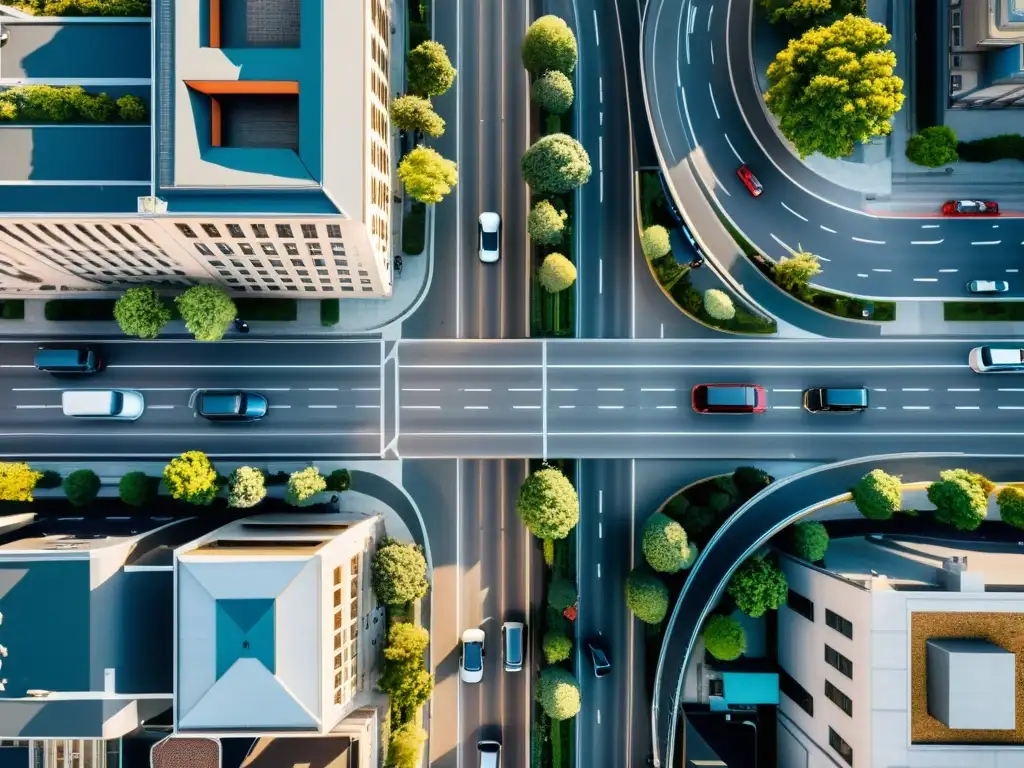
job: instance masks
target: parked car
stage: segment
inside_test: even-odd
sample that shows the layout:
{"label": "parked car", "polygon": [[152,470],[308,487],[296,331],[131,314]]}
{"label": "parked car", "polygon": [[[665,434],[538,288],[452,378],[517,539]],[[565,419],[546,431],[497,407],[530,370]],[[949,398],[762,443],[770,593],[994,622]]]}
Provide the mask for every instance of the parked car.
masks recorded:
{"label": "parked car", "polygon": [[761,413],[766,410],[766,393],[762,387],[752,384],[703,384],[695,386],[692,391],[692,407],[695,412],[705,414],[734,414]]}
{"label": "parked car", "polygon": [[482,262],[489,263],[497,262],[500,257],[500,244],[501,222],[499,214],[492,212],[485,212],[480,214],[478,223],[479,243],[479,257]]}
{"label": "parked car", "polygon": [[745,163],[737,169],[737,174],[740,180],[753,197],[758,197],[763,193],[763,188],[761,184]]}
{"label": "parked car", "polygon": [[468,683],[480,683],[483,677],[483,664],[485,637],[483,630],[476,628],[469,628],[462,633],[462,646],[460,658],[460,676],[462,681]]}
{"label": "parked car", "polygon": [[590,655],[595,677],[600,678],[608,675],[611,671],[611,664],[607,654],[598,641],[590,640],[587,645]]}
{"label": "parked car", "polygon": [[992,201],[970,200],[960,200],[958,201],[948,201],[943,204],[942,213],[948,216],[987,216],[999,214],[999,207],[997,202]]}
{"label": "parked car", "polygon": [[973,280],[967,283],[967,288],[970,293],[978,294],[999,293],[1006,293],[1009,289],[1009,285],[1007,281],[999,280]]}

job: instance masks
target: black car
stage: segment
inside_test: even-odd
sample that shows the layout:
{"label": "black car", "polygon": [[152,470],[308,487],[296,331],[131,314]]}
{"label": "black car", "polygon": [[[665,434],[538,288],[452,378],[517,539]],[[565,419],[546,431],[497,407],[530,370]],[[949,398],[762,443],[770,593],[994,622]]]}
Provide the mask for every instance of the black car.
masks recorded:
{"label": "black car", "polygon": [[266,414],[268,406],[267,399],[261,394],[243,391],[209,390],[199,391],[196,406],[197,414],[212,421],[252,421],[261,418]]}
{"label": "black car", "polygon": [[611,670],[611,664],[607,654],[595,641],[589,641],[587,644],[593,666],[595,677],[600,678],[609,674]]}

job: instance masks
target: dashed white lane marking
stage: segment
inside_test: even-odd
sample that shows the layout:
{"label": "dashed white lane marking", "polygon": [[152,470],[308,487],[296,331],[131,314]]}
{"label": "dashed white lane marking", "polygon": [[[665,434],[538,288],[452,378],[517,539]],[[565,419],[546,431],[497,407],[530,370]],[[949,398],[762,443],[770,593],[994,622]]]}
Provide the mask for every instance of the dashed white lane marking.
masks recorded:
{"label": "dashed white lane marking", "polygon": [[307,408],[314,409],[336,409],[338,405],[330,404],[322,404],[324,405],[316,404],[307,405]]}
{"label": "dashed white lane marking", "polygon": [[783,406],[772,406],[772,410],[795,410],[800,408],[800,406],[792,405],[785,405]]}
{"label": "dashed white lane marking", "polygon": [[1020,388],[999,388],[998,391],[1003,392],[1024,392],[1024,389]]}
{"label": "dashed white lane marking", "polygon": [[293,406],[289,405],[275,405],[271,404],[273,405],[269,405],[269,408],[274,409],[289,409]]}
{"label": "dashed white lane marking", "polygon": [[625,408],[621,405],[599,405],[598,408],[605,410],[617,410]]}
{"label": "dashed white lane marking", "polygon": [[823,225],[819,225],[821,229],[828,232],[833,234],[837,233],[836,230],[830,228]]}
{"label": "dashed white lane marking", "polygon": [[513,409],[524,410],[538,410],[542,407],[539,405],[512,405]]}
{"label": "dashed white lane marking", "polygon": [[640,392],[673,392],[677,390],[674,388],[641,388]]}
{"label": "dashed white lane marking", "polygon": [[808,222],[808,219],[791,208],[784,202],[780,203],[785,209],[798,218],[804,221],[804,222]]}
{"label": "dashed white lane marking", "polygon": [[958,269],[952,268],[947,268],[937,270],[941,273],[954,273],[958,272]]}
{"label": "dashed white lane marking", "polygon": [[886,241],[881,241],[875,240],[856,237],[855,236],[851,238],[855,241],[864,243],[869,244],[873,244],[884,245]]}
{"label": "dashed white lane marking", "polygon": [[402,388],[402,392],[441,392],[440,388]]}
{"label": "dashed white lane marking", "polygon": [[355,408],[360,409],[379,409],[382,407],[378,404],[362,404],[360,405],[356,405]]}
{"label": "dashed white lane marking", "polygon": [[1006,269],[1005,271],[1008,273],[1016,273],[1020,270],[1016,269]]}
{"label": "dashed white lane marking", "polygon": [[1024,410],[1024,406],[998,406],[998,410]]}
{"label": "dashed white lane marking", "polygon": [[857,276],[861,278],[868,278],[869,276],[868,274],[862,273],[857,273],[856,277]]}
{"label": "dashed white lane marking", "polygon": [[352,389],[352,391],[379,391],[381,387],[357,387]]}
{"label": "dashed white lane marking", "polygon": [[791,389],[773,388],[771,392],[784,393],[798,393],[802,391],[801,389]]}
{"label": "dashed white lane marking", "polygon": [[956,411],[957,410],[979,410],[981,406],[955,406]]}
{"label": "dashed white lane marking", "polygon": [[150,405],[146,407],[151,410],[154,409],[172,409],[176,406],[172,405]]}
{"label": "dashed white lane marking", "polygon": [[947,392],[976,392],[980,391],[980,388],[947,388]]}
{"label": "dashed white lane marking", "polygon": [[930,410],[930,406],[902,406],[902,410]]}
{"label": "dashed white lane marking", "polygon": [[721,191],[725,193],[726,195],[731,197],[731,194],[726,187],[725,187],[717,176],[717,175],[712,172],[712,176],[716,184],[716,188]]}
{"label": "dashed white lane marking", "polygon": [[560,405],[559,408],[562,409],[575,409],[576,405]]}
{"label": "dashed white lane marking", "polygon": [[931,390],[928,388],[902,388],[902,391],[907,392],[927,392]]}
{"label": "dashed white lane marking", "polygon": [[540,388],[510,388],[506,391],[513,392],[540,392],[543,390]]}
{"label": "dashed white lane marking", "polygon": [[555,392],[576,392],[579,390],[576,388],[551,388],[550,391]]}
{"label": "dashed white lane marking", "polygon": [[598,709],[596,713],[597,717],[597,724],[600,725],[601,723],[601,719],[600,710]]}
{"label": "dashed white lane marking", "polygon": [[934,245],[941,244],[945,239],[938,239],[940,240],[920,241],[911,241],[911,245]]}
{"label": "dashed white lane marking", "polygon": [[330,388],[326,387],[322,388],[314,388],[312,387],[307,390],[311,392],[330,391],[339,391],[338,388]]}
{"label": "dashed white lane marking", "polygon": [[941,226],[938,224],[926,224],[921,226],[924,229],[933,229],[938,228]]}
{"label": "dashed white lane marking", "polygon": [[875,272],[884,273],[888,273],[892,272],[892,270],[887,268],[873,268],[872,271]]}
{"label": "dashed white lane marking", "polygon": [[770,236],[781,246],[788,252],[791,254],[794,253],[793,249],[789,247],[786,243],[779,238],[773,233],[770,233]]}
{"label": "dashed white lane marking", "polygon": [[874,391],[879,392],[887,392],[887,388],[875,388]]}
{"label": "dashed white lane marking", "polygon": [[599,34],[598,29],[598,19],[596,9],[594,9],[593,12],[595,32],[595,40],[598,47],[600,46]]}
{"label": "dashed white lane marking", "polygon": [[493,391],[489,388],[466,388],[461,391],[468,392],[489,392]]}
{"label": "dashed white lane marking", "polygon": [[996,241],[971,241],[971,246],[979,246],[998,245],[1001,243],[1001,239]]}
{"label": "dashed white lane marking", "polygon": [[677,409],[677,406],[673,405],[660,405],[655,407],[657,408],[655,409],[670,409],[672,410]]}
{"label": "dashed white lane marking", "polygon": [[438,410],[442,407],[439,405],[401,405],[400,407],[404,409],[427,410],[425,409],[434,410]]}
{"label": "dashed white lane marking", "polygon": [[874,406],[873,409],[878,410],[886,410],[886,406]]}
{"label": "dashed white lane marking", "polygon": [[939,278],[913,278],[913,281],[918,282],[937,282]]}
{"label": "dashed white lane marking", "polygon": [[710,80],[708,84],[710,97],[716,116],[716,118],[720,119],[720,114],[713,93],[713,89]]}
{"label": "dashed white lane marking", "polygon": [[482,406],[472,405],[474,406],[462,406],[467,410],[487,410],[490,408],[486,405]]}
{"label": "dashed white lane marking", "polygon": [[709,33],[711,24],[714,8],[713,4],[709,10],[707,25],[707,30]]}
{"label": "dashed white lane marking", "polygon": [[711,62],[713,66],[715,64],[715,60],[714,49],[713,41],[710,41],[709,48],[710,46],[710,50]]}
{"label": "dashed white lane marking", "polygon": [[727,134],[723,134],[723,135],[733,153],[737,158],[741,164],[745,164],[742,158],[737,151],[733,145]]}
{"label": "dashed white lane marking", "polygon": [[598,392],[622,392],[625,390],[622,388],[598,388]]}

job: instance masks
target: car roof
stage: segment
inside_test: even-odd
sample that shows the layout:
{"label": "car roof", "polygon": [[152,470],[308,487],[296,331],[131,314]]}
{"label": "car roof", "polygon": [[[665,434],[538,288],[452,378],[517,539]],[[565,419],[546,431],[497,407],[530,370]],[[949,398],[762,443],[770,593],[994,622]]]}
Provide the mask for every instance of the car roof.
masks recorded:
{"label": "car roof", "polygon": [[494,212],[482,212],[479,217],[479,223],[484,226],[490,226],[497,227],[500,223],[500,215]]}
{"label": "car roof", "polygon": [[482,629],[474,628],[469,628],[464,631],[462,635],[462,643],[484,643],[485,634]]}

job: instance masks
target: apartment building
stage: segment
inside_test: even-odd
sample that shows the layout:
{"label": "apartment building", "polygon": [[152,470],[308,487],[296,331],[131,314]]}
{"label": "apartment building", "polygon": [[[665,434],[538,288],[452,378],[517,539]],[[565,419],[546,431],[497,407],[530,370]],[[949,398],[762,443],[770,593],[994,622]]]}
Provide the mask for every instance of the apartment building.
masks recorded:
{"label": "apartment building", "polygon": [[[353,0],[331,4],[318,0],[154,0],[148,88],[138,87],[139,78],[105,79],[102,91],[136,93],[149,103],[151,125],[0,126],[0,270],[0,295],[51,295],[56,292],[113,290],[136,284],[181,286],[213,281],[233,292],[249,295],[285,295],[297,298],[389,297],[392,287],[390,210],[392,206],[389,104],[391,5],[387,0]],[[14,19],[4,25],[11,39],[5,49],[10,54],[40,20]],[[74,67],[86,72],[92,52],[84,47]],[[0,73],[14,72],[0,51]],[[21,60],[45,55],[45,45]],[[82,72],[68,71],[60,79],[73,79]]]}
{"label": "apartment building", "polygon": [[779,768],[881,768],[970,766],[974,768],[1001,768],[1024,765],[1024,710],[1016,708],[1016,652],[1024,652],[1021,618],[1024,613],[1024,554],[1015,546],[938,542],[884,537],[834,539],[822,568],[783,555],[780,562],[790,587],[788,603],[778,612],[778,655],[781,694],[778,715]]}
{"label": "apartment building", "polygon": [[999,108],[1024,106],[1024,4],[1019,0],[948,0],[948,92],[952,108]]}

